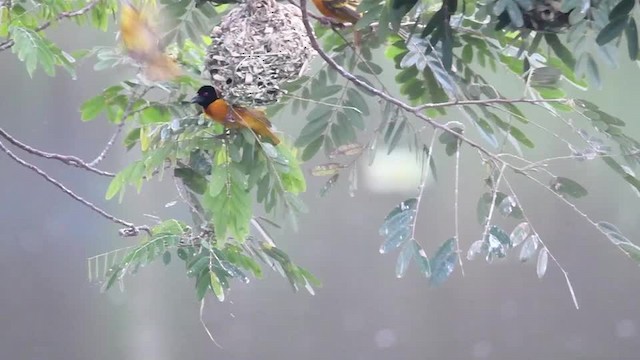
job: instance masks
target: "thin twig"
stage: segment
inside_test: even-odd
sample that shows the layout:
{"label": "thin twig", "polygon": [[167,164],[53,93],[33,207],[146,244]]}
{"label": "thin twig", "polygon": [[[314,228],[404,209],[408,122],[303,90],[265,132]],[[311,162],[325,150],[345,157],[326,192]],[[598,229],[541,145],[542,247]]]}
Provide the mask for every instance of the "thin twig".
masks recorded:
{"label": "thin twig", "polygon": [[491,222],[496,205],[495,204],[500,183],[503,177],[507,163],[503,162],[499,172],[498,176],[493,185],[494,185],[493,190],[491,203],[488,216],[487,215],[485,226],[483,231],[482,240],[486,239],[487,235],[488,235]]}
{"label": "thin twig", "polygon": [[78,157],[45,152],[34,148],[18,140],[1,128],[0,129],[0,136],[7,140],[8,142],[25,151],[33,155],[49,159],[57,160],[65,164],[87,170],[103,176],[112,177],[116,176],[113,173],[101,170],[89,164],[88,164]]}
{"label": "thin twig", "polygon": [[122,131],[124,127],[124,118],[123,121],[120,123],[118,125],[115,132],[112,135],[99,155],[93,160],[87,165],[91,166],[95,166],[96,165],[104,159],[111,148],[115,142],[115,141]]}
{"label": "thin twig", "polygon": [[204,302],[205,304],[204,298],[203,298],[200,303],[199,319],[206,332],[210,339],[218,348],[222,349],[222,347],[214,338],[211,332],[208,327],[204,321],[203,317],[204,307]]}
{"label": "thin twig", "polygon": [[29,163],[23,160],[14,154],[0,141],[0,149],[6,153],[10,158],[22,166],[27,168],[33,171],[74,199],[110,221],[125,226],[126,228],[120,230],[121,236],[137,236],[141,230],[151,234],[150,230],[148,226],[137,226],[134,224],[116,217],[110,214],[76,194],[58,181],[49,176],[48,174],[36,166]]}
{"label": "thin twig", "polygon": [[495,98],[493,99],[462,100],[456,100],[437,103],[427,103],[413,107],[414,110],[419,111],[426,109],[467,105],[478,105],[501,104],[530,103],[528,104],[551,103],[564,103],[568,102],[568,99],[560,98],[562,99],[515,99]]}
{"label": "thin twig", "polygon": [[[423,167],[425,167],[420,184],[418,196],[416,198],[416,203],[415,212],[413,220],[411,227],[411,239],[417,242],[415,235],[418,216],[421,203],[428,178],[429,178],[430,164],[433,152],[433,147],[435,142],[437,131],[434,130],[430,143],[429,147],[429,151]],[[428,265],[430,267],[429,259],[425,257]]]}
{"label": "thin twig", "polygon": [[454,190],[454,225],[455,229],[456,249],[458,256],[459,263],[462,275],[465,276],[462,258],[462,253],[460,248],[459,231],[459,178],[460,156],[460,143],[458,142],[456,154],[455,167]]}
{"label": "thin twig", "polygon": [[[94,8],[101,0],[92,0],[83,7],[77,10],[73,11],[66,12],[62,12],[53,19],[45,22],[34,29],[35,32],[39,32],[49,27],[54,23],[62,20],[67,18],[71,18],[83,15],[87,12]],[[8,49],[15,45],[15,42],[12,38],[1,43],[0,44],[0,51]]]}
{"label": "thin twig", "polygon": [[150,87],[144,87],[141,91],[139,95],[133,94],[130,99],[122,115],[120,122],[117,127],[116,130],[108,141],[103,149],[99,155],[95,159],[91,161],[88,165],[95,166],[104,159],[112,147],[115,141],[122,131],[124,127],[126,120],[133,114],[138,111],[132,111],[133,106],[137,100],[143,98],[150,89]]}
{"label": "thin twig", "polygon": [[307,0],[300,0],[300,6],[302,14],[302,20],[306,30],[312,47],[328,65],[335,69],[339,74],[359,87],[400,108],[413,114],[420,119],[426,122],[435,128],[450,134],[463,141],[463,142],[485,154],[496,161],[503,162],[496,158],[495,155],[480,145],[454,130],[450,129],[446,126],[437,122],[423,114],[417,107],[413,107],[398,99],[378,89],[359,79],[333,60],[322,48],[315,37],[312,26],[309,22],[309,14],[306,8]]}
{"label": "thin twig", "polygon": [[551,252],[546,244],[542,240],[534,228],[532,223],[524,211],[523,207],[518,198],[515,192],[507,178],[505,177],[504,181],[508,188],[515,201],[519,206],[522,212],[523,218],[528,224],[534,234],[538,235],[538,240],[546,250],[550,257],[559,268],[563,274],[565,278],[566,283],[572,298],[575,307],[579,310],[579,305],[571,282],[567,272],[564,268]]}
{"label": "thin twig", "polygon": [[362,114],[362,111],[356,107],[343,105],[335,104],[330,103],[306,98],[288,94],[285,94],[282,96],[302,101],[304,101],[316,104],[321,105],[343,109],[347,109],[355,111],[361,114]]}

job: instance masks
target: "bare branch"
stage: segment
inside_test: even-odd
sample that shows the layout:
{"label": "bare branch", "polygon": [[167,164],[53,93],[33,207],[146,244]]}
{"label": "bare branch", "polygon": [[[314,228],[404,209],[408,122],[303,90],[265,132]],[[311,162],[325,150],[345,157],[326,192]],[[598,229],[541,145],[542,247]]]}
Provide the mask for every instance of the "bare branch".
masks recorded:
{"label": "bare branch", "polygon": [[[71,18],[83,15],[87,12],[94,8],[101,0],[92,0],[83,7],[79,9],[74,11],[62,12],[53,19],[45,22],[34,29],[34,31],[39,32],[51,26],[52,24],[67,18]],[[10,39],[0,43],[0,51],[2,51],[11,48],[15,43],[14,39]]]}
{"label": "bare branch", "polygon": [[10,158],[19,164],[35,172],[49,182],[61,190],[75,200],[79,202],[105,218],[115,223],[125,226],[125,228],[120,230],[119,232],[121,236],[125,237],[138,235],[140,231],[144,231],[151,235],[151,232],[148,226],[139,226],[116,217],[110,214],[76,194],[58,181],[49,176],[48,174],[36,166],[23,160],[14,154],[0,141],[0,150],[4,151]]}
{"label": "bare branch", "polygon": [[84,169],[103,176],[112,177],[116,176],[113,173],[101,170],[85,162],[81,159],[77,157],[68,155],[63,155],[55,153],[49,153],[34,148],[18,140],[1,128],[0,129],[0,137],[5,139],[10,143],[23,150],[33,155],[49,159],[54,159],[68,165]]}
{"label": "bare branch", "polygon": [[125,116],[123,116],[123,121],[119,123],[115,131],[112,135],[99,155],[87,165],[91,166],[95,166],[105,158],[107,154],[108,153],[115,142],[115,141],[122,131],[124,127],[124,120]]}

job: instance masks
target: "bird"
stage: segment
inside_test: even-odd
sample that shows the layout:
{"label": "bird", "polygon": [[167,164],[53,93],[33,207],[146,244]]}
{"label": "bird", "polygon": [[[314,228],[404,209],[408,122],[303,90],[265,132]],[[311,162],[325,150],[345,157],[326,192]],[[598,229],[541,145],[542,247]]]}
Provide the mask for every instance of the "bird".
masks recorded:
{"label": "bird", "polygon": [[201,106],[206,116],[230,129],[249,128],[255,133],[277,145],[281,142],[271,129],[272,125],[263,111],[256,109],[251,109],[230,104],[220,96],[220,94],[213,86],[205,85],[197,90],[197,95],[192,98],[191,102]]}
{"label": "bird", "polygon": [[161,81],[173,79],[181,74],[180,69],[174,60],[166,54],[160,46],[160,37],[152,25],[152,19],[148,12],[139,10],[126,0],[122,0],[120,16],[120,35],[126,51],[129,56],[143,65],[144,76],[153,81]]}
{"label": "bird", "polygon": [[361,18],[361,14],[356,10],[361,0],[312,0],[317,9],[325,16],[341,23],[349,23],[354,24]]}
{"label": "bird", "polygon": [[[330,19],[330,21],[335,21],[342,24],[347,23],[354,25],[361,19],[362,15],[357,10],[361,0],[313,0],[313,2],[316,7],[325,17]],[[357,50],[359,48],[362,40],[362,33],[358,30],[354,30],[354,44]]]}

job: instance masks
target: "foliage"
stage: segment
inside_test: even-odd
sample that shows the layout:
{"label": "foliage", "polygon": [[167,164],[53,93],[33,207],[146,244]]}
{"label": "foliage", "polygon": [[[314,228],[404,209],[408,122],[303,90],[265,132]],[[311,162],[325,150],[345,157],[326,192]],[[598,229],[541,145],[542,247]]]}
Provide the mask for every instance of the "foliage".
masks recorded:
{"label": "foliage", "polygon": [[[306,120],[298,136],[275,146],[260,141],[250,129],[227,131],[195,111],[187,101],[201,84],[200,73],[209,39],[205,34],[233,4],[218,4],[207,1],[159,1],[164,16],[162,46],[185,72],[171,81],[152,82],[140,75],[109,87],[84,102],[80,109],[83,122],[103,117],[127,131],[123,146],[140,154],[138,159],[116,173],[106,191],[106,199],[123,198],[130,185],[140,191],[144,182],[172,176],[181,199],[192,215],[191,225],[169,218],[154,225],[138,245],[90,258],[90,278],[102,280],[105,290],[148,263],[160,258],[167,265],[175,255],[185,263],[187,275],[195,279],[196,297],[201,299],[210,291],[222,302],[233,278],[247,283],[249,276],[262,277],[259,260],[286,277],[295,290],[304,287],[312,293],[318,281],[277,246],[258,220],[262,211],[267,217],[287,219],[295,229],[296,217],[307,210],[298,196],[307,190],[301,164],[312,159],[327,158],[310,170],[311,175],[328,178],[319,194],[326,195],[340,179],[347,178],[350,196],[358,189],[358,163],[372,163],[378,153],[405,147],[414,153],[424,172],[419,192],[391,210],[379,230],[384,239],[379,251],[385,254],[399,248],[395,275],[404,276],[413,260],[432,286],[442,285],[463,262],[458,226],[458,171],[460,157],[472,150],[479,154],[486,169],[483,192],[478,197],[476,213],[482,232],[480,239],[468,244],[467,261],[482,255],[490,264],[520,246],[519,259],[524,262],[536,257],[538,278],[545,275],[550,259],[564,274],[573,299],[578,304],[567,274],[535,230],[509,181],[518,176],[536,184],[576,211],[624,253],[640,263],[640,248],[609,223],[593,220],[573,203],[588,195],[588,190],[576,181],[551,171],[549,163],[601,159],[640,195],[640,179],[634,174],[640,162],[640,144],[625,131],[625,122],[584,99],[567,99],[565,88],[599,87],[604,80],[593,54],[597,52],[601,61],[615,67],[622,37],[630,60],[637,60],[639,47],[633,0],[598,1],[565,0],[556,8],[541,0],[445,0],[438,2],[407,0],[363,0],[358,8],[364,15],[356,25],[337,30],[318,23],[314,31],[328,60],[315,65],[313,72],[283,86],[284,99],[266,110],[276,124],[283,107]],[[94,61],[94,70],[101,71],[142,66],[126,56],[118,45],[67,52],[46,37],[46,28],[70,18],[80,26],[110,31],[119,0],[25,2],[17,0],[0,2],[0,51],[10,49],[24,64],[30,77],[39,69],[52,77],[61,66],[73,76],[78,60]],[[448,240],[440,242],[415,234],[427,177],[437,179],[436,162],[455,161],[456,230]],[[541,142],[540,132],[567,145],[567,154],[536,161],[528,158]],[[563,133],[549,128],[527,111],[535,106],[566,125]],[[523,96],[510,96],[492,79],[497,75],[514,79]],[[461,121],[445,123],[442,116],[451,114]],[[350,42],[356,30],[361,38],[357,47]],[[393,75],[395,84],[382,82],[382,75]],[[509,233],[507,223],[518,222]]]}

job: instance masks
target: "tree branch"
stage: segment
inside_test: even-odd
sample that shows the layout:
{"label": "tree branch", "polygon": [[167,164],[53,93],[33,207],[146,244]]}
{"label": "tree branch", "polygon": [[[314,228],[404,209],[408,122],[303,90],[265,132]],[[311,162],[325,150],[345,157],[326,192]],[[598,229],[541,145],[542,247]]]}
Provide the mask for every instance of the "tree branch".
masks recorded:
{"label": "tree branch", "polygon": [[[34,29],[34,31],[39,32],[49,27],[54,23],[62,20],[67,18],[71,18],[83,15],[87,12],[94,8],[101,0],[92,0],[83,7],[79,9],[74,11],[62,12],[53,19],[45,22]],[[0,43],[0,51],[2,51],[11,48],[15,43],[13,39],[10,39]]]}
{"label": "tree branch", "polygon": [[125,226],[126,227],[118,232],[124,237],[139,235],[140,231],[144,231],[151,235],[151,232],[148,226],[137,226],[134,224],[116,217],[110,214],[76,194],[61,183],[48,175],[48,174],[36,166],[23,160],[14,154],[0,141],[0,150],[4,151],[10,158],[22,166],[27,168],[35,172],[49,182],[77,201],[99,214],[103,217],[115,223]]}
{"label": "tree branch", "polygon": [[547,103],[565,103],[569,101],[568,99],[527,99],[523,98],[519,99],[494,98],[494,99],[461,100],[456,100],[438,103],[426,103],[412,108],[416,111],[420,111],[425,109],[455,106],[470,105],[479,105],[502,104],[528,103],[532,104]]}
{"label": "tree branch", "polygon": [[470,146],[476,149],[497,161],[502,162],[502,160],[498,159],[495,155],[478,144],[461,134],[451,129],[444,125],[437,122],[423,114],[415,107],[411,106],[400,100],[383,92],[359,79],[333,60],[321,47],[314,35],[313,30],[309,22],[309,14],[306,6],[308,0],[300,0],[300,6],[302,14],[302,20],[312,47],[329,66],[336,70],[339,74],[359,87],[392,104],[404,110],[413,114],[420,119],[426,122],[434,128],[439,129],[454,136]]}
{"label": "tree branch", "polygon": [[116,130],[108,141],[103,149],[99,155],[87,165],[91,166],[95,166],[104,159],[112,147],[115,141],[122,131],[124,127],[126,121],[131,115],[140,110],[132,111],[135,102],[143,97],[148,93],[151,88],[149,87],[144,87],[140,92],[140,94],[138,95],[133,94],[130,99],[122,115],[121,120],[116,129]]}
{"label": "tree branch", "polygon": [[78,157],[45,152],[32,147],[18,140],[1,128],[0,129],[0,136],[17,147],[33,155],[49,159],[54,159],[68,165],[84,169],[103,176],[112,177],[116,176],[113,173],[101,170],[92,166],[93,165],[88,164]]}

